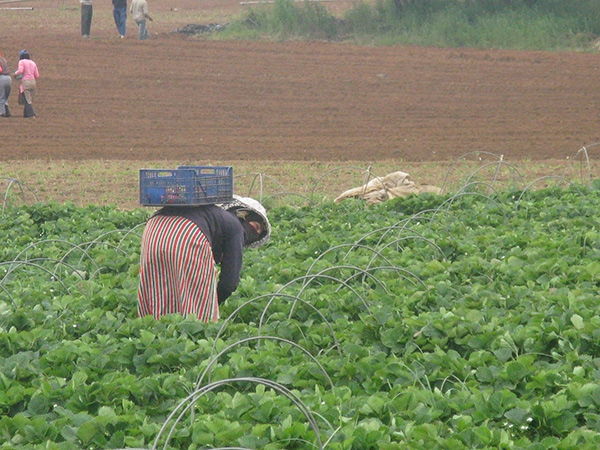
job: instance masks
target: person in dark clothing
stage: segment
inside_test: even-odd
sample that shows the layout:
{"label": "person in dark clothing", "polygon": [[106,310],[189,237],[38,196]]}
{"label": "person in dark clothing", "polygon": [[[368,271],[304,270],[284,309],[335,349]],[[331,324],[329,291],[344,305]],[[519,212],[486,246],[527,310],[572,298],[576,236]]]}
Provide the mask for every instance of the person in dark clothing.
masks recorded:
{"label": "person in dark clothing", "polygon": [[81,8],[81,31],[83,38],[90,38],[91,26],[93,14],[93,0],[80,0]]}
{"label": "person in dark clothing", "polygon": [[127,0],[112,0],[113,8],[113,15],[117,29],[121,38],[125,38],[126,32],[127,8]]}
{"label": "person in dark clothing", "polygon": [[[215,205],[195,206],[166,206],[156,212],[147,222],[142,238],[140,261],[140,282],[138,292],[138,316],[151,315],[158,319],[163,315],[177,313],[185,316],[192,315],[205,322],[216,321],[219,316],[219,307],[238,287],[242,265],[243,248],[257,248],[270,240],[270,225],[264,208],[256,200],[234,196],[234,201],[221,207]],[[217,281],[216,263],[220,266],[220,273]]]}

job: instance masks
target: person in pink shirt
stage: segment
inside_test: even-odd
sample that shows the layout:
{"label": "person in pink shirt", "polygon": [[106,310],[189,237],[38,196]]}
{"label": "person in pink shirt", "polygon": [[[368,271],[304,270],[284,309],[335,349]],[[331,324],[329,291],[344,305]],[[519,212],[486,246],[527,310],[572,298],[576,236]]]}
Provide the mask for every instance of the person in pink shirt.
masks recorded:
{"label": "person in pink shirt", "polygon": [[21,50],[19,54],[19,61],[17,70],[14,72],[15,78],[20,79],[19,98],[18,104],[24,105],[24,118],[36,118],[33,107],[33,101],[36,89],[36,79],[39,78],[39,73],[37,65],[31,58],[27,50]]}

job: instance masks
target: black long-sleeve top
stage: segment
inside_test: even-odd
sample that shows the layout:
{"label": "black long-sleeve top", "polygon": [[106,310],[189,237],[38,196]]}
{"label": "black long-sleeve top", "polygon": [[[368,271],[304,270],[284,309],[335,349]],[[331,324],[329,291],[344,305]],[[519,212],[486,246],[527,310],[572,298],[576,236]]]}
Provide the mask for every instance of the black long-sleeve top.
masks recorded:
{"label": "black long-sleeve top", "polygon": [[207,238],[210,244],[215,262],[220,265],[220,272],[217,290],[218,302],[222,303],[236,290],[239,285],[242,263],[244,236],[244,229],[239,219],[234,214],[214,205],[204,205],[206,206],[183,207],[165,207],[156,212],[155,215],[176,216],[187,218],[196,224]]}

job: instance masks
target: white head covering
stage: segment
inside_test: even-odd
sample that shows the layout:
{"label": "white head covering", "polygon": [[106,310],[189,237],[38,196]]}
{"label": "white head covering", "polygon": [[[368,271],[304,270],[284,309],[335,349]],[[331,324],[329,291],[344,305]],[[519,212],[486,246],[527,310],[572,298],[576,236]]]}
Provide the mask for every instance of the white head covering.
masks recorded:
{"label": "white head covering", "polygon": [[221,205],[222,208],[228,211],[236,213],[239,216],[243,215],[236,212],[243,213],[244,210],[253,212],[257,214],[262,218],[264,225],[264,230],[260,239],[248,245],[247,248],[257,248],[265,244],[270,240],[271,230],[271,226],[269,222],[265,208],[257,201],[248,197],[241,197],[233,194],[233,200],[226,204]]}

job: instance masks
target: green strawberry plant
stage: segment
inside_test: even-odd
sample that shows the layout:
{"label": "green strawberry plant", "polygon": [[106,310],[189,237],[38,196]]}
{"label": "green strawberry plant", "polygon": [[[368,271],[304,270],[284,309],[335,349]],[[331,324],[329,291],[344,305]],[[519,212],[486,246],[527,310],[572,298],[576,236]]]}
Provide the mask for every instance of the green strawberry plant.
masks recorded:
{"label": "green strawberry plant", "polygon": [[[140,448],[199,449],[226,447],[273,449],[324,448],[335,450],[368,449],[594,449],[600,447],[600,356],[597,293],[600,280],[600,193],[596,182],[589,187],[551,188],[537,191],[410,197],[371,207],[357,201],[300,208],[276,207],[270,210],[274,238],[266,248],[246,251],[240,288],[223,306],[218,324],[207,324],[175,315],[157,320],[137,317],[137,281],[140,235],[150,210],[120,211],[112,207],[39,204],[7,208],[0,220],[0,449],[62,450]],[[175,424],[168,418],[183,405],[188,407]]]}

